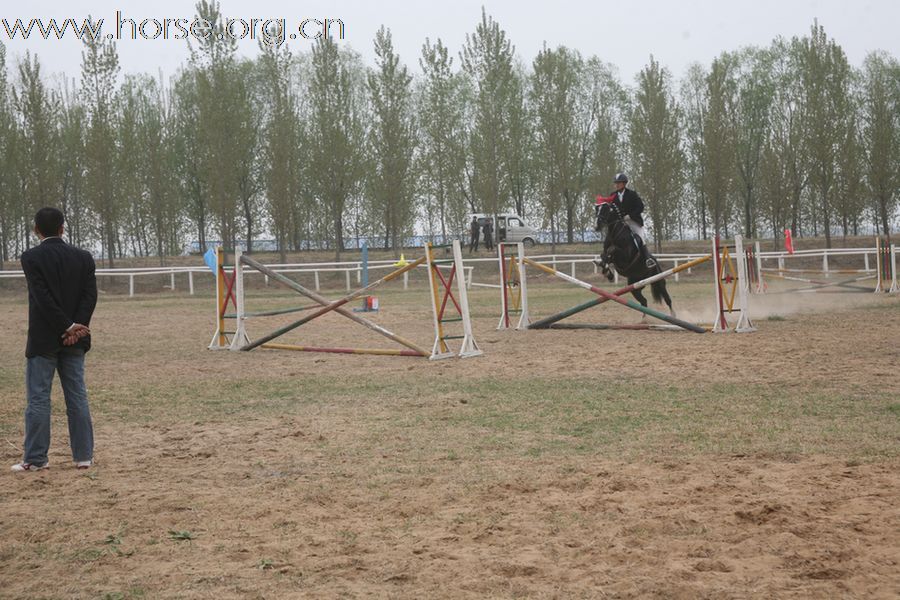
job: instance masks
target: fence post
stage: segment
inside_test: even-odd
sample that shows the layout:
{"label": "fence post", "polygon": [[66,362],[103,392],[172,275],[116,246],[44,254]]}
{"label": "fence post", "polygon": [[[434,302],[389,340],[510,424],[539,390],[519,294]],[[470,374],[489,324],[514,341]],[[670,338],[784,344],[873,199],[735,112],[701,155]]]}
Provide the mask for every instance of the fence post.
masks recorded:
{"label": "fence post", "polygon": [[173,292],[176,288],[175,287],[175,271],[173,270],[170,274],[170,279],[171,285],[170,287]]}
{"label": "fence post", "polygon": [[[680,274],[677,270],[674,275],[674,281],[677,283],[679,280],[679,274]],[[679,262],[677,259],[672,262],[674,263],[673,267],[677,269]]]}
{"label": "fence post", "polygon": [[188,271],[189,287],[189,293],[190,295],[194,295],[194,288],[193,271]]}
{"label": "fence post", "polygon": [[823,270],[826,276],[827,278],[829,274],[828,256],[827,249],[826,249],[823,254]]}
{"label": "fence post", "polygon": [[129,297],[133,297],[134,293],[134,274],[129,274]]}
{"label": "fence post", "polygon": [[315,285],[315,289],[317,292],[320,291],[320,287],[319,272],[318,270],[314,270]]}

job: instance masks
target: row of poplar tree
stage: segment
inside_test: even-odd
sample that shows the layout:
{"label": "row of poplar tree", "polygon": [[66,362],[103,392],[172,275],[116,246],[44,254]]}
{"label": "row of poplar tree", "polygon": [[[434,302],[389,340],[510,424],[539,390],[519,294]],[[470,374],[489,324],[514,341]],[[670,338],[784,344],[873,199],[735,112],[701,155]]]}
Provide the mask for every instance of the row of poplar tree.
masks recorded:
{"label": "row of poplar tree", "polygon": [[[416,231],[447,237],[467,231],[467,213],[514,211],[553,234],[551,239],[571,242],[592,225],[594,195],[610,191],[613,173],[626,169],[646,203],[652,237],[657,241],[735,234],[778,239],[785,227],[800,235],[848,236],[874,227],[888,235],[897,210],[900,179],[900,67],[894,57],[875,51],[858,69],[851,66],[840,46],[815,22],[807,36],[721,54],[708,66],[692,64],[679,80],[651,56],[632,86],[621,82],[614,66],[564,47],[544,49],[526,65],[499,24],[485,13],[457,55],[438,41],[425,40],[416,69],[402,63],[385,28],[376,33],[374,68],[348,47],[323,37],[304,53],[262,44],[255,60],[239,57],[235,41],[215,35],[192,47],[190,60],[173,78],[121,74],[114,42],[85,39],[80,79],[45,77],[37,57],[27,54],[9,69],[0,47],[0,260],[11,261],[32,242],[30,217],[41,205],[59,205],[66,214],[71,242],[99,250],[111,266],[117,257],[180,255],[188,240],[223,240],[226,245],[273,236],[281,253],[313,247],[341,251],[349,239],[366,237],[397,249]],[[218,3],[203,0],[195,6],[199,16],[221,27]]]}

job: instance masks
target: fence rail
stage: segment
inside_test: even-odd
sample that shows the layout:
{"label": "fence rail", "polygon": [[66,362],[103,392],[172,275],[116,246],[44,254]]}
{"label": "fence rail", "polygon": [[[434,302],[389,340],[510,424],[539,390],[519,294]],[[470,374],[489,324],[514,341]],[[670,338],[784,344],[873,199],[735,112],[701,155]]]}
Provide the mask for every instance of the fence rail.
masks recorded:
{"label": "fence rail", "polygon": [[[207,266],[173,266],[167,267],[113,268],[99,268],[95,271],[98,277],[118,278],[129,278],[129,297],[135,296],[135,278],[151,276],[168,275],[171,279],[167,289],[176,290],[176,275],[187,274],[187,288],[190,295],[194,295],[194,276],[199,275],[213,277],[212,271]],[[832,271],[836,274],[847,269],[832,270],[829,266],[829,258],[863,256],[863,268],[857,271],[863,273],[874,273],[876,269],[870,267],[870,254],[874,259],[877,249],[873,248],[840,248],[796,251],[792,254],[782,251],[758,252],[762,261],[777,261],[779,269],[785,269],[785,260],[803,258],[822,258],[821,272],[827,276]],[[359,284],[362,275],[363,265],[360,261],[270,264],[265,265],[279,273],[313,273],[315,290],[320,291],[320,274],[343,274],[346,290],[350,291],[354,280]],[[567,266],[574,278],[577,264],[591,263],[595,275],[598,269],[593,262],[600,254],[547,254],[530,256],[532,260],[549,265],[556,269]],[[497,265],[497,257],[464,258],[467,285],[491,285],[473,281],[476,268],[479,264]],[[673,267],[706,255],[706,253],[670,253],[655,255],[661,263],[671,263]],[[373,260],[368,263],[368,269],[393,269],[396,260]],[[0,271],[0,280],[24,278],[24,272],[18,271]],[[408,272],[404,276],[404,289],[408,288]],[[677,272],[672,278],[676,281],[680,280]],[[268,277],[260,274],[264,277],[268,285]]]}

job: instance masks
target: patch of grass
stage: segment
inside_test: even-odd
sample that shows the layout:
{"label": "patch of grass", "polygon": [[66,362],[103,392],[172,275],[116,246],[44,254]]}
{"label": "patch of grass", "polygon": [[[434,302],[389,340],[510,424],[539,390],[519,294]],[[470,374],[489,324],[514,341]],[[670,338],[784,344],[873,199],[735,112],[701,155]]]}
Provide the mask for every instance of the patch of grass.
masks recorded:
{"label": "patch of grass", "polygon": [[781,315],[773,314],[774,315],[769,315],[767,318],[768,321],[780,322],[787,321],[787,318]]}
{"label": "patch of grass", "polygon": [[196,539],[196,535],[189,531],[185,530],[169,530],[168,533],[169,539],[175,541],[191,541]]}
{"label": "patch of grass", "polygon": [[[408,431],[424,439],[446,439],[444,458],[453,461],[472,452],[529,455],[599,454],[632,457],[655,453],[695,455],[708,452],[719,454],[768,452],[781,453],[805,452],[867,456],[896,456],[896,421],[882,419],[887,404],[890,414],[900,414],[900,408],[887,391],[879,393],[848,388],[833,392],[811,387],[791,390],[787,395],[779,385],[748,384],[737,386],[723,383],[680,385],[622,381],[605,377],[566,379],[556,377],[515,380],[469,378],[463,383],[416,369],[383,378],[343,377],[327,374],[277,378],[248,377],[217,386],[199,382],[170,381],[123,390],[109,386],[99,392],[98,411],[133,422],[160,422],[170,418],[208,420],[318,414],[353,414],[353,424],[359,431],[358,443],[349,449],[334,447],[326,436],[320,444],[326,452],[366,454],[400,431]],[[467,404],[422,402],[422,398],[456,397],[463,393],[468,399]]]}
{"label": "patch of grass", "polygon": [[257,563],[256,568],[263,570],[271,570],[275,568],[275,564],[273,560],[264,558]]}

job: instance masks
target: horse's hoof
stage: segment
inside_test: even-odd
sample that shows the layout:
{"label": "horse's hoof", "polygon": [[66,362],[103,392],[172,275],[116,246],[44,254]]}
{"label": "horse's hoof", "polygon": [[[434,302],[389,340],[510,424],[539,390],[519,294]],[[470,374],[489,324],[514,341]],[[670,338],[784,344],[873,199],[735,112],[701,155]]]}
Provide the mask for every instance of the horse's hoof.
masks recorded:
{"label": "horse's hoof", "polygon": [[609,282],[613,282],[614,280],[614,276],[611,272],[607,272],[606,275],[607,278]]}

